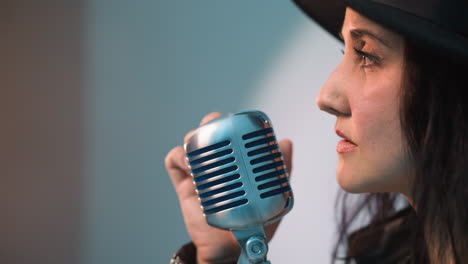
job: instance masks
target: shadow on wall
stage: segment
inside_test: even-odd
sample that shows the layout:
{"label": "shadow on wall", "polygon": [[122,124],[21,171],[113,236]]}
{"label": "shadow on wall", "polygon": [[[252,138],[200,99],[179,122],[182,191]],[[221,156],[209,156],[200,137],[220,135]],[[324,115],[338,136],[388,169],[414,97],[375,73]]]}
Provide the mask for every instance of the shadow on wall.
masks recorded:
{"label": "shadow on wall", "polygon": [[0,263],[29,264],[80,264],[80,247],[83,173],[83,107],[82,34],[83,2],[71,0],[61,1],[18,1],[8,0],[2,2],[0,10],[0,25],[2,36],[0,44],[2,94],[0,98],[2,121],[0,136],[1,183],[0,188]]}

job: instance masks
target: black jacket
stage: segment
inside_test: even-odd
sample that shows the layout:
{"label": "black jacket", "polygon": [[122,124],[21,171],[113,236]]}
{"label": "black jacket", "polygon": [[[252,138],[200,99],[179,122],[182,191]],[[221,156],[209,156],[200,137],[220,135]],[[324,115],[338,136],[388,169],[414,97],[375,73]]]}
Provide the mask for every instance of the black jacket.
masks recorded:
{"label": "black jacket", "polygon": [[[349,263],[362,264],[406,264],[411,263],[410,250],[408,242],[412,230],[408,230],[406,223],[413,213],[413,209],[409,207],[398,212],[392,216],[378,223],[364,227],[352,233],[349,237],[349,241],[348,256],[354,256]],[[181,247],[172,257],[170,264],[196,264],[196,246],[191,242]]]}

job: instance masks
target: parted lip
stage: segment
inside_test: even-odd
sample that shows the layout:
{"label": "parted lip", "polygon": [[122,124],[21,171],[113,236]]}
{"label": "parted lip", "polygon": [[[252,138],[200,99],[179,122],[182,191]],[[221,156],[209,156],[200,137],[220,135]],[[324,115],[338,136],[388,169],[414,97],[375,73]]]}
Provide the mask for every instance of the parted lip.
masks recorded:
{"label": "parted lip", "polygon": [[358,145],[354,142],[341,131],[339,129],[335,129],[336,134],[340,137],[341,137],[346,140],[353,144]]}

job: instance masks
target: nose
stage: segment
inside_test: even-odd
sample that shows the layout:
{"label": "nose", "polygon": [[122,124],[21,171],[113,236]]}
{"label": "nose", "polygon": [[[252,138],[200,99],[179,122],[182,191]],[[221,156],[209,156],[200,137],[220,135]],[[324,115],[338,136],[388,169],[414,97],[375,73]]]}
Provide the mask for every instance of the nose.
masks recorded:
{"label": "nose", "polygon": [[321,110],[336,116],[351,116],[351,110],[349,104],[348,98],[345,87],[347,82],[344,74],[342,70],[342,64],[340,64],[330,75],[328,79],[322,87],[316,99],[316,103]]}

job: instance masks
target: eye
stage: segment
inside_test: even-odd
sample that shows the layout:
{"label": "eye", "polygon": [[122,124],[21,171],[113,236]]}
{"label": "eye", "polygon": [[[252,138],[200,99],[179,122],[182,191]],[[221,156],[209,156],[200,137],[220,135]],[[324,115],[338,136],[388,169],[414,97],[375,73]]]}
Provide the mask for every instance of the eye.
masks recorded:
{"label": "eye", "polygon": [[361,64],[361,66],[362,68],[374,66],[378,65],[380,61],[380,58],[376,56],[358,49],[354,48],[354,51],[357,58]]}

